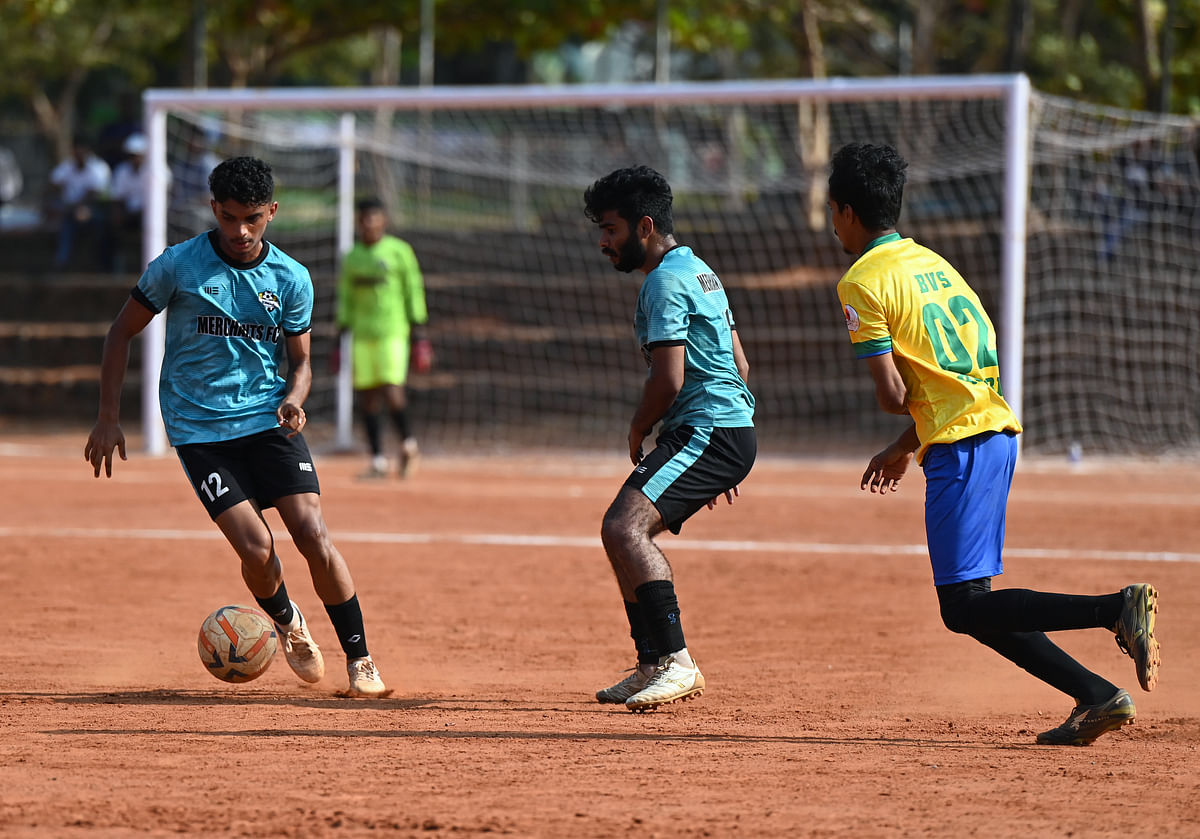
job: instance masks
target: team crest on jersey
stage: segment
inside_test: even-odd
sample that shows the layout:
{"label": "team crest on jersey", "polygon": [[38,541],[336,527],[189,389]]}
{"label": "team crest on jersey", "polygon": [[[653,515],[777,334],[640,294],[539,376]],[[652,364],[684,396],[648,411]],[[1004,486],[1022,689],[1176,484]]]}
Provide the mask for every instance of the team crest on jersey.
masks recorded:
{"label": "team crest on jersey", "polygon": [[860,322],[859,315],[853,307],[847,304],[843,306],[846,325],[848,331],[852,333],[857,332],[860,326]]}
{"label": "team crest on jersey", "polygon": [[259,292],[258,296],[265,309],[270,312],[280,309],[280,302],[276,293],[271,290]]}

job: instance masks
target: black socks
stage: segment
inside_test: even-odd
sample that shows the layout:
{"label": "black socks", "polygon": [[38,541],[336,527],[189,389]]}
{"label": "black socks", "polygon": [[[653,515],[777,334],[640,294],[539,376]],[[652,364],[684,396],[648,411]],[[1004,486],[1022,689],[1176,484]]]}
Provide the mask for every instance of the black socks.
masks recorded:
{"label": "black socks", "polygon": [[258,604],[271,618],[276,624],[285,627],[291,623],[294,613],[284,582],[282,580],[275,594],[268,598],[254,597]]}
{"label": "black socks", "polygon": [[680,619],[680,611],[672,581],[654,580],[638,586],[634,592],[640,606],[646,630],[652,642],[654,650],[661,656],[683,649],[686,645]]}
{"label": "black socks", "polygon": [[356,594],[344,603],[332,606],[328,605],[324,607],[333,625],[340,644],[348,660],[368,656],[362,612]]}
{"label": "black socks", "polygon": [[636,647],[638,664],[657,664],[659,654],[650,635],[640,604],[625,601],[624,605],[630,627],[630,633]]}
{"label": "black socks", "polygon": [[382,451],[381,419],[379,414],[375,413],[364,413],[363,420],[369,448],[373,456],[381,455]]}

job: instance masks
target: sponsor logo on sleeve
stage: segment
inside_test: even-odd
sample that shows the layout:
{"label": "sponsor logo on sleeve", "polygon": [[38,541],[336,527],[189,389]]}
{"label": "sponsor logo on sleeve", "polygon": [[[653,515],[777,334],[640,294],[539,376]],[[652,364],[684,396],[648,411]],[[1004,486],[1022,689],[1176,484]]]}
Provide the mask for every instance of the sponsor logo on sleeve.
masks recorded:
{"label": "sponsor logo on sleeve", "polygon": [[859,315],[853,307],[847,304],[843,306],[846,325],[849,332],[853,333],[857,332],[860,327],[860,322]]}

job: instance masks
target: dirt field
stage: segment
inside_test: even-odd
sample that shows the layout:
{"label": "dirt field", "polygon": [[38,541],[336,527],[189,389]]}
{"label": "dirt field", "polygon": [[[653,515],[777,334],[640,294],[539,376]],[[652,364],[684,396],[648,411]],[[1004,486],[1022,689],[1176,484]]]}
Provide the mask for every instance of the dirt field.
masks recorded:
{"label": "dirt field", "polygon": [[360,458],[319,456],[327,521],[356,578],[372,650],[395,694],[384,701],[345,700],[343,660],[301,561],[272,512],[292,595],[307,613],[331,664],[325,682],[312,688],[297,681],[280,658],[260,680],[241,686],[218,683],[199,665],[194,638],[204,616],[218,605],[248,601],[234,557],[193,497],[174,456],[117,462],[113,480],[95,480],[81,456],[86,430],[67,435],[0,435],[0,582],[5,643],[0,648],[0,834],[7,837],[138,836],[397,836],[664,837],[1103,837],[1200,836],[1200,493],[1197,462],[1118,465],[1022,462],[1010,506],[1007,569],[996,585],[1099,594],[1145,579],[1161,589],[1162,683],[1152,695],[1138,691],[1132,663],[1103,630],[1060,634],[1055,639],[1102,675],[1132,690],[1139,712],[1136,723],[1085,748],[1038,747],[1034,735],[1063,721],[1072,702],[982,647],[941,627],[924,547],[919,470],[897,496],[881,499],[856,489],[864,461],[760,461],[734,507],[702,512],[664,546],[675,567],[687,637],[710,685],[702,699],[640,716],[594,702],[591,695],[633,663],[622,607],[598,542],[599,520],[628,469],[623,456],[429,457],[411,482],[359,483]]}

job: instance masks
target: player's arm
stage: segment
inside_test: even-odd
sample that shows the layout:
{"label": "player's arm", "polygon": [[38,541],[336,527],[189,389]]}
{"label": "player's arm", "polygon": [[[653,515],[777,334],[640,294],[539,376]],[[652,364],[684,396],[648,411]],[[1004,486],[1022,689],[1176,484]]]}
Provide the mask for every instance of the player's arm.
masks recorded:
{"label": "player's arm", "polygon": [[306,423],[306,415],[302,407],[310,392],[312,380],[311,357],[311,332],[305,331],[300,334],[286,336],[286,349],[289,367],[286,395],[277,409],[278,425],[291,429],[288,437],[300,432]]}
{"label": "player's arm", "polygon": [[666,414],[681,390],[684,382],[686,349],[683,344],[654,347],[651,351],[650,368],[643,389],[643,395],[631,422],[628,440],[631,460],[636,464],[642,459],[642,443],[658,421]]}
{"label": "player's arm", "polygon": [[115,447],[122,460],[127,460],[125,438],[119,424],[121,393],[128,364],[130,343],[151,321],[155,313],[131,296],[126,302],[111,325],[104,341],[101,364],[99,409],[96,422],[85,445],[84,457],[93,465],[95,477],[99,477],[102,463],[107,477],[112,476],[112,455]]}
{"label": "player's arm", "polygon": [[735,364],[739,375],[743,382],[748,383],[748,379],[750,366],[739,338],[737,330],[732,330],[732,345]]}
{"label": "player's arm", "polygon": [[433,350],[427,327],[428,314],[423,277],[415,253],[412,248],[406,244],[401,250],[401,269],[404,282],[400,283],[405,297],[404,304],[411,330],[411,357],[414,370],[419,373],[429,372],[433,364]]}
{"label": "player's arm", "polygon": [[352,251],[342,256],[342,262],[339,272],[334,313],[334,321],[340,335],[353,329],[355,318],[353,291],[353,279],[352,268],[350,263],[353,257]]}
{"label": "player's arm", "polygon": [[877,403],[884,412],[901,415],[908,414],[908,389],[895,363],[893,353],[888,352],[866,358],[875,386]]}

